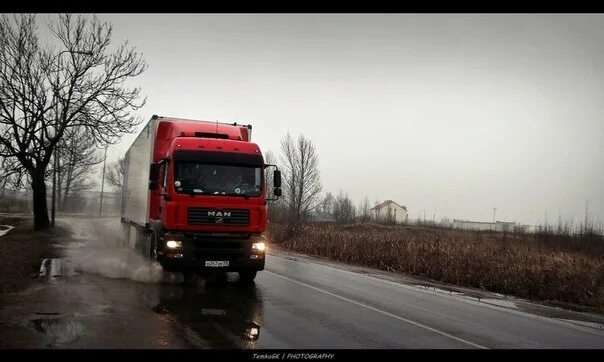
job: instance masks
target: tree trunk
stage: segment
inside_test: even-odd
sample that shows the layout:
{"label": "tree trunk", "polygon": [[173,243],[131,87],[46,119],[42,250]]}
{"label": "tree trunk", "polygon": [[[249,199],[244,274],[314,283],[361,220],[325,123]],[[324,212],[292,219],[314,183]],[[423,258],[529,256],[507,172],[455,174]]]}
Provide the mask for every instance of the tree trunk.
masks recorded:
{"label": "tree trunk", "polygon": [[50,224],[47,205],[46,192],[46,186],[44,176],[44,172],[39,170],[35,171],[32,182],[33,200],[34,222],[34,230],[40,230],[48,228]]}

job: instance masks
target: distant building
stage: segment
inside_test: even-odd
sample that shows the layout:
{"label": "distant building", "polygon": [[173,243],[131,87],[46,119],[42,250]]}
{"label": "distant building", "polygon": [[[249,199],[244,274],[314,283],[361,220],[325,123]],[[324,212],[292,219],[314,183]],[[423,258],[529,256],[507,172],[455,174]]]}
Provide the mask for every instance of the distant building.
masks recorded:
{"label": "distant building", "polygon": [[514,222],[505,222],[501,221],[489,222],[472,221],[468,220],[454,219],[452,225],[453,229],[454,228],[469,230],[482,230],[499,231],[514,232],[512,231],[524,232],[529,231],[529,226],[525,225],[518,224]]}
{"label": "distant building", "polygon": [[396,223],[403,223],[407,221],[407,210],[405,206],[402,206],[391,200],[387,200],[370,209],[371,215],[374,220],[386,222],[390,221]]}

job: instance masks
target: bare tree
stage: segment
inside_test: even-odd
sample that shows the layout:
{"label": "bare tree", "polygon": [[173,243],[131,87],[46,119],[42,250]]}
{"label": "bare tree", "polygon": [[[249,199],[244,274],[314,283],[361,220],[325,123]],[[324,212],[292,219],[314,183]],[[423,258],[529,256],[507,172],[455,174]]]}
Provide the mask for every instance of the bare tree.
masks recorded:
{"label": "bare tree", "polygon": [[28,176],[27,172],[22,166],[18,159],[14,158],[4,157],[0,154],[0,191],[4,192],[5,190],[9,190],[14,191],[23,189],[25,187]]}
{"label": "bare tree", "polygon": [[380,222],[380,216],[379,209],[377,209],[377,206],[381,203],[377,200],[375,200],[372,208],[370,211],[372,220],[376,222]]}
{"label": "bare tree", "polygon": [[321,203],[321,210],[325,215],[329,216],[333,216],[333,210],[334,198],[331,192],[327,192]]}
{"label": "bare tree", "polygon": [[55,153],[58,158],[58,209],[63,211],[70,196],[79,194],[84,191],[90,190],[96,183],[90,179],[93,170],[93,166],[97,165],[103,161],[103,157],[99,154],[99,150],[95,145],[95,141],[85,132],[83,128],[70,128],[65,132],[65,136],[60,140]]}
{"label": "bare tree", "polygon": [[348,223],[354,222],[356,215],[356,208],[354,204],[347,194],[340,191],[338,195],[334,201],[333,211],[333,215],[337,222]]}
{"label": "bare tree", "polygon": [[370,221],[371,217],[370,210],[369,200],[366,196],[359,206],[358,211],[359,211],[359,215],[358,215],[361,222],[366,222]]}
{"label": "bare tree", "polygon": [[141,74],[146,68],[146,64],[135,50],[125,43],[110,53],[112,27],[108,24],[99,22],[96,17],[90,20],[82,16],[75,18],[68,14],[60,16],[58,21],[50,24],[51,33],[59,48],[53,48],[39,43],[35,15],[14,16],[14,21],[4,14],[0,21],[0,155],[3,165],[8,164],[8,173],[3,167],[1,179],[18,184],[22,183],[25,175],[33,191],[34,226],[37,230],[49,226],[45,180],[49,163],[60,142],[71,128],[83,128],[100,148],[117,142],[122,135],[133,131],[141,121],[130,113],[143,106],[146,100],[139,101],[141,88],[128,88],[125,83]]}
{"label": "bare tree", "polygon": [[288,132],[285,138],[281,141],[283,177],[283,189],[284,201],[288,209],[288,223],[294,231],[302,221],[307,219],[320,203],[321,184],[318,166],[318,156],[313,143],[301,134],[295,142]]}
{"label": "bare tree", "polygon": [[107,179],[108,183],[114,187],[120,192],[121,192],[123,186],[125,171],[126,171],[125,164],[125,158],[119,158],[118,160],[112,163],[108,166],[107,175]]}

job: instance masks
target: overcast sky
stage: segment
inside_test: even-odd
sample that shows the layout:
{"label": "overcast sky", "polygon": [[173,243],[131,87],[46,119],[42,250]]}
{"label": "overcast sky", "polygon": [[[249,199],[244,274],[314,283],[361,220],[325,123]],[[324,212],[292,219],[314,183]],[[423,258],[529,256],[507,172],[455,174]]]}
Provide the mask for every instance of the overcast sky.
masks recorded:
{"label": "overcast sky", "polygon": [[[602,15],[459,15],[377,15],[311,15],[101,14],[98,18],[113,24],[115,44],[127,40],[140,51],[150,68],[137,80],[149,102],[138,114],[148,120],[152,114],[197,119],[252,123],[254,140],[265,151],[278,152],[280,139],[288,132],[305,135],[314,142],[319,154],[323,189],[336,193],[343,189],[358,203],[366,195],[371,201],[391,199],[408,208],[410,216],[462,218],[490,221],[495,206],[497,219],[533,224],[543,223],[546,211],[549,222],[565,219],[583,220],[587,199],[591,220],[604,220],[604,146],[604,20]],[[122,144],[110,148],[110,161],[123,154],[135,136],[126,136]]]}

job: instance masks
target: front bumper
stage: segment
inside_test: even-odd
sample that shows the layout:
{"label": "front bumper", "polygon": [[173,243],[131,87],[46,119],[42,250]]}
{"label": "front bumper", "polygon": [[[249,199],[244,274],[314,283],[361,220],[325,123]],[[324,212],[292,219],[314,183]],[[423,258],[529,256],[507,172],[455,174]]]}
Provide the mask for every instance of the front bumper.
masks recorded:
{"label": "front bumper", "polygon": [[[244,237],[215,236],[199,233],[168,232],[161,237],[157,247],[159,263],[167,270],[198,270],[243,271],[259,271],[264,269],[265,261],[265,251],[252,250],[252,244],[258,242],[269,243],[263,236],[255,234]],[[181,241],[181,247],[177,249],[166,248],[166,241]],[[228,261],[228,266],[206,266],[207,261],[223,263]]]}

